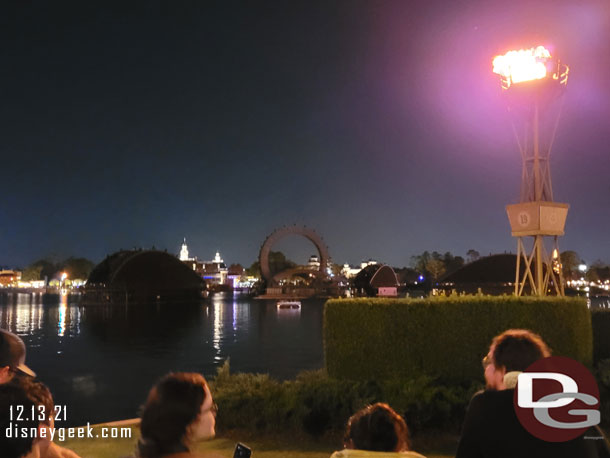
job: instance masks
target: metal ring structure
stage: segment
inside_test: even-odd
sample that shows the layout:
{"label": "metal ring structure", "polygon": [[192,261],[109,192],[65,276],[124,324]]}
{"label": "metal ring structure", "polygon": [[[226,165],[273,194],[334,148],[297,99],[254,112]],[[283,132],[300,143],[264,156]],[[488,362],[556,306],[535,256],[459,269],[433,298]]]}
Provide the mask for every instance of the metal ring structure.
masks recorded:
{"label": "metal ring structure", "polygon": [[259,261],[262,277],[266,280],[268,285],[276,284],[274,277],[271,273],[269,265],[269,254],[273,245],[283,238],[290,235],[299,235],[305,237],[314,244],[318,252],[320,260],[320,265],[317,276],[326,276],[326,268],[329,258],[328,249],[321,236],[317,234],[314,230],[305,226],[300,226],[295,225],[291,226],[285,226],[276,230],[267,237],[260,250],[259,257]]}

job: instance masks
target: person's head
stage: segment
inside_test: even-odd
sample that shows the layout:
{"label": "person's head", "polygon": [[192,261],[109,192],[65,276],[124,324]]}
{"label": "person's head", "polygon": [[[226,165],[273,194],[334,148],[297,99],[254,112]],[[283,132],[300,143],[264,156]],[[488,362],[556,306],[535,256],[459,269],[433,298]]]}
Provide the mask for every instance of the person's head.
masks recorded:
{"label": "person's head", "polygon": [[139,456],[147,458],[158,457],[179,451],[179,447],[183,447],[196,440],[211,438],[215,435],[215,419],[217,408],[214,403],[206,381],[203,376],[197,373],[170,373],[162,378],[151,390],[141,413],[141,439],[138,445]]}
{"label": "person's head", "polygon": [[500,390],[505,389],[504,382],[504,375],[509,372],[518,371],[523,371],[534,362],[545,357],[551,356],[550,350],[540,336],[530,331],[521,329],[510,329],[497,336],[493,339],[488,353],[483,362],[485,369],[485,376],[487,387],[493,389]]}
{"label": "person's head", "polygon": [[0,384],[9,382],[13,378],[15,374],[20,374],[30,376],[36,375],[30,368],[25,365],[26,348],[21,338],[14,334],[6,330],[0,329]]}
{"label": "person's head", "polygon": [[384,403],[376,403],[365,408],[356,413],[348,420],[344,442],[346,448],[371,451],[396,452],[404,451],[408,449],[408,431],[407,426],[403,418],[399,415],[388,405]]}
{"label": "person's head", "polygon": [[6,385],[15,386],[22,390],[30,401],[34,404],[35,408],[34,412],[37,432],[33,442],[32,451],[32,456],[39,456],[42,450],[46,450],[51,442],[52,435],[50,430],[54,427],[54,403],[52,395],[48,387],[41,382],[31,377],[15,377]]}
{"label": "person's head", "polygon": [[[0,448],[3,458],[19,458],[24,457],[31,451],[38,426],[38,420],[30,418],[29,412],[35,411],[36,407],[34,402],[29,397],[21,384],[10,383],[0,384]],[[22,416],[22,421],[17,421],[20,411]],[[23,428],[26,430],[27,434],[22,434]],[[18,427],[18,431],[14,430]]]}

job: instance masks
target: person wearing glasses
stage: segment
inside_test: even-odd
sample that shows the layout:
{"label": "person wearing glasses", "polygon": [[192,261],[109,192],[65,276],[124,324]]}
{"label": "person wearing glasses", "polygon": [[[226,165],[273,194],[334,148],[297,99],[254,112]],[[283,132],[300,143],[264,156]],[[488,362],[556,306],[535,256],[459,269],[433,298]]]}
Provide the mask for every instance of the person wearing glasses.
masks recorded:
{"label": "person wearing glasses", "polygon": [[207,383],[204,377],[197,373],[170,373],[162,378],[150,391],[146,402],[141,411],[141,436],[137,445],[137,457],[142,458],[214,458],[218,455],[193,453],[190,448],[197,440],[212,439],[215,435],[215,421],[217,410]]}

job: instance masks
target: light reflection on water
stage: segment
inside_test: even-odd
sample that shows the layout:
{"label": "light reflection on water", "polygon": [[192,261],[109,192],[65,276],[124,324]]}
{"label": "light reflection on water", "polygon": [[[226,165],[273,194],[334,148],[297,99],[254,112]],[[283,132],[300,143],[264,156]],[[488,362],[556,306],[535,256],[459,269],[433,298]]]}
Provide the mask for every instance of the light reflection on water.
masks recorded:
{"label": "light reflection on water", "polygon": [[65,330],[66,312],[67,308],[68,296],[64,291],[60,296],[59,312],[58,325],[58,336],[63,337]]}
{"label": "light reflection on water", "polygon": [[256,301],[245,296],[213,295],[207,302],[190,306],[113,306],[81,307],[71,296],[63,295],[50,303],[39,296],[17,295],[10,297],[0,296],[0,326],[22,336],[27,348],[27,363],[51,389],[58,404],[69,405],[67,426],[135,417],[152,383],[168,371],[197,371],[209,377],[230,357],[232,372],[263,372],[281,378],[292,378],[300,371],[320,368],[323,364],[322,339],[322,300],[305,304],[301,314],[277,310],[274,301]]}
{"label": "light reflection on water", "polygon": [[588,304],[590,308],[610,309],[610,298],[606,297],[594,297],[589,299],[588,300]]}
{"label": "light reflection on water", "polygon": [[214,318],[214,326],[213,347],[216,353],[214,357],[215,362],[219,362],[222,361],[221,352],[220,342],[221,338],[221,331],[222,327],[221,318],[224,307],[224,303],[215,295],[212,299],[213,310]]}
{"label": "light reflection on water", "polygon": [[[0,306],[0,327],[7,329],[23,337],[32,338],[44,330],[45,325],[50,321],[55,325],[57,336],[63,337],[67,331],[71,335],[78,335],[80,332],[81,313],[78,307],[72,307],[68,308],[68,295],[61,295],[59,305],[54,307],[44,304],[40,295],[20,294],[13,295],[9,304]],[[57,313],[49,313],[52,309],[56,309]]]}

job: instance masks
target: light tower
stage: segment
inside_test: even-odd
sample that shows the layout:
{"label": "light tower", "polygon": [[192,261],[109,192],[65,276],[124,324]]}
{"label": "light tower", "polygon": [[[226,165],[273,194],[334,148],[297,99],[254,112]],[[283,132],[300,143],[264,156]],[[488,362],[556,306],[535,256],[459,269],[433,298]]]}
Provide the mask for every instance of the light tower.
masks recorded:
{"label": "light tower", "polygon": [[517,256],[515,288],[515,295],[521,296],[528,284],[532,295],[545,296],[548,292],[561,296],[565,295],[559,258],[558,237],[563,235],[569,204],[554,202],[550,169],[550,154],[557,131],[569,68],[558,60],[552,58],[549,51],[541,46],[527,50],[511,51],[502,56],[496,56],[493,61],[493,71],[501,76],[501,82],[516,139],[522,158],[522,171],[520,203],[506,206],[513,236],[517,238]]}

